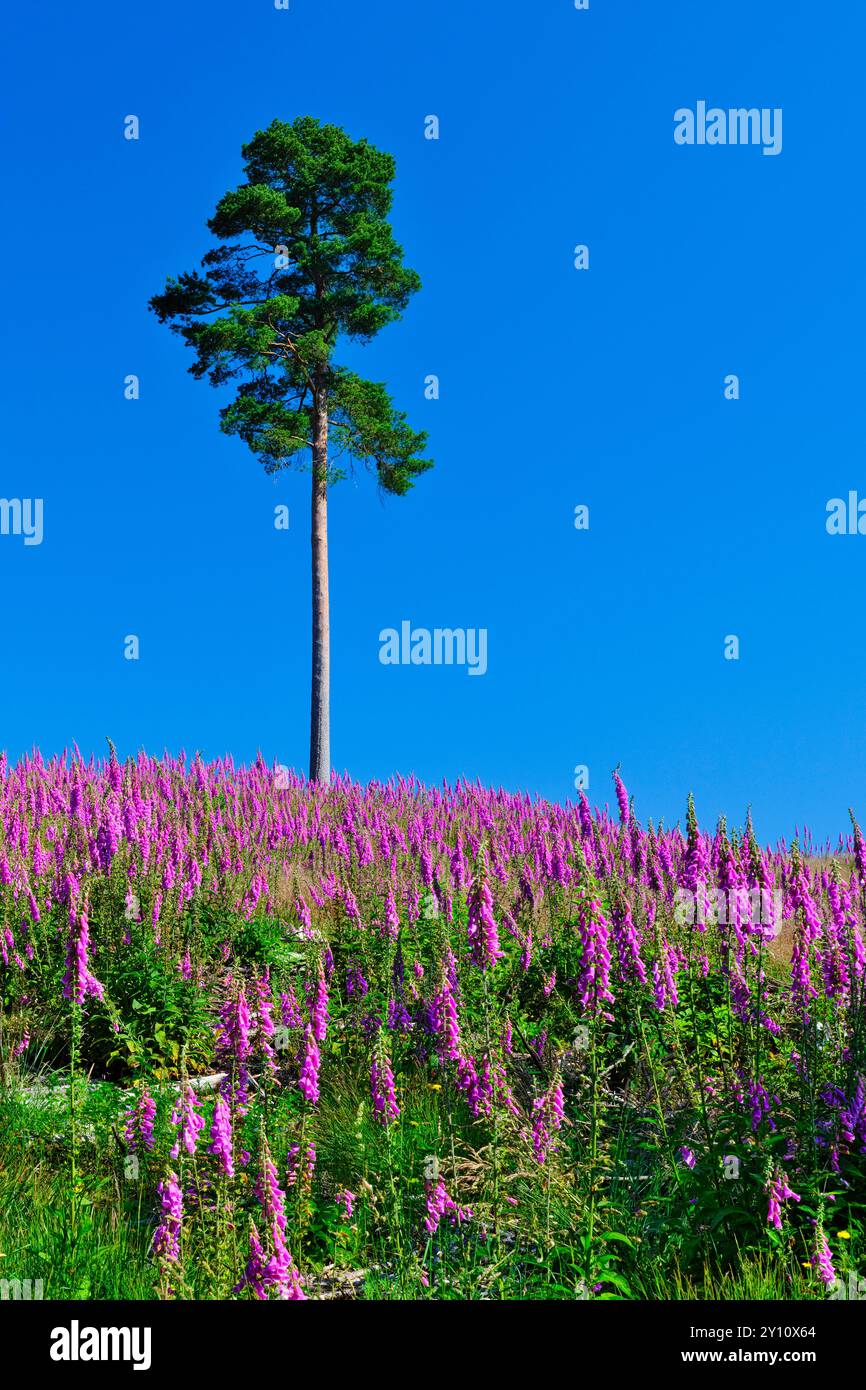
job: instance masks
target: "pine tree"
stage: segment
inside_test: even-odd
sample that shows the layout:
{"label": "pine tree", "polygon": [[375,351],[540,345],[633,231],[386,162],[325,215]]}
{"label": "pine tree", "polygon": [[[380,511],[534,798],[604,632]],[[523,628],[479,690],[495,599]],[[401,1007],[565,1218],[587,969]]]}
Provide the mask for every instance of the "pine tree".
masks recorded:
{"label": "pine tree", "polygon": [[346,457],[371,467],[383,492],[403,496],[433,463],[422,456],[428,436],[411,428],[381,383],[369,381],[333,361],[339,338],[368,343],[384,326],[398,318],[421,283],[417,273],[405,267],[389,222],[395,166],[392,157],[334,127],[305,116],[289,124],[275,121],[243,147],[245,182],[222,197],[208,226],[218,243],[203,255],[200,269],[171,279],[149,305],[196,353],[190,372],[218,387],[237,380],[235,398],[220,411],[221,430],[244,440],[269,474],[298,463],[309,453],[311,478],[312,620],[312,664],[310,780],[330,779],[330,657],[328,555],[328,490],[344,474],[337,462]]}

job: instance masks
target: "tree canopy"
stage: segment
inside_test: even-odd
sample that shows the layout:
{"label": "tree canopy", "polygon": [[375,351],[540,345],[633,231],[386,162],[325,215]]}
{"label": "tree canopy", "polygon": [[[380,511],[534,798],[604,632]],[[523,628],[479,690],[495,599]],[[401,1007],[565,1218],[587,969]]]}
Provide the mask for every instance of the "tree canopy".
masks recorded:
{"label": "tree canopy", "polygon": [[[208,226],[219,243],[203,255],[200,268],[171,279],[150,304],[161,321],[168,322],[196,354],[190,373],[219,387],[238,379],[235,398],[221,410],[221,429],[244,440],[269,473],[283,468],[314,447],[317,412],[327,409],[330,449],[370,465],[384,491],[403,495],[432,463],[423,457],[427,434],[412,429],[381,383],[369,381],[333,361],[339,336],[364,343],[397,318],[421,284],[416,272],[406,267],[387,218],[392,204],[393,159],[364,140],[354,141],[338,127],[304,116],[290,124],[275,121],[243,147],[245,182],[222,197]],[[331,462],[326,465],[329,482],[340,475]]]}

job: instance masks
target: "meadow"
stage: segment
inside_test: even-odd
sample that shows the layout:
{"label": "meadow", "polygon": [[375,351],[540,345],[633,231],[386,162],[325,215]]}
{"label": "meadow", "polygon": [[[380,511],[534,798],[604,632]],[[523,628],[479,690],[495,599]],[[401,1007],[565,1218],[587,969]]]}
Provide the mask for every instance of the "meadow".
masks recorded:
{"label": "meadow", "polygon": [[465,785],[313,783],[265,765],[141,755],[121,764],[113,750],[103,762],[33,756],[0,767],[0,1273],[6,1295],[101,1299],[693,1300],[848,1297],[862,1275],[866,1192],[866,1042],[864,1020],[866,850],[857,823],[833,845],[759,845],[751,826],[702,828],[690,798],[681,829],[642,823],[617,773],[614,812]]}

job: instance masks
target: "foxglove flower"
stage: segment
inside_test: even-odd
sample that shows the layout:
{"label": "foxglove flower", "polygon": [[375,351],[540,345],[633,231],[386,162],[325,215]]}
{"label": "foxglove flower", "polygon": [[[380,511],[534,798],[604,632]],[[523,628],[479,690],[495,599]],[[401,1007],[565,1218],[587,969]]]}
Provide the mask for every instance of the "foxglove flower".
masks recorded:
{"label": "foxglove flower", "polygon": [[204,1116],[200,1112],[201,1106],[191,1086],[186,1085],[176,1103],[171,1119],[172,1124],[178,1128],[178,1133],[174,1144],[170,1152],[170,1157],[174,1159],[178,1158],[181,1144],[190,1156],[195,1155],[198,1134],[205,1124]]}
{"label": "foxglove flower", "polygon": [[564,1092],[561,1078],[556,1076],[548,1090],[540,1097],[533,1102],[533,1132],[532,1136],[533,1152],[537,1163],[543,1166],[551,1150],[553,1133],[561,1129],[564,1118]]}
{"label": "foxglove flower", "polygon": [[435,1234],[443,1217],[448,1216],[453,1226],[472,1219],[472,1209],[459,1207],[450,1196],[441,1179],[434,1183],[429,1181],[425,1184],[427,1196],[424,1224],[428,1233],[431,1237]]}
{"label": "foxglove flower", "polygon": [[374,1055],[371,1065],[371,1092],[374,1116],[385,1127],[395,1122],[401,1112],[396,1098],[394,1077],[387,1054],[382,1051],[378,1057]]}
{"label": "foxglove flower", "polygon": [[316,1042],[321,1043],[326,1037],[329,1015],[329,1007],[328,992],[323,965],[320,959],[316,982],[312,992],[311,1019],[313,1034]]}
{"label": "foxglove flower", "polygon": [[262,1209],[263,1227],[266,1233],[266,1247],[262,1243],[256,1225],[251,1223],[250,1244],[250,1257],[243,1277],[236,1291],[248,1286],[258,1300],[268,1300],[272,1294],[280,1301],[305,1300],[301,1278],[292,1258],[285,1239],[286,1224],[285,1195],[279,1187],[277,1172],[266,1139],[262,1146],[261,1169],[255,1192]]}
{"label": "foxglove flower", "polygon": [[778,1170],[766,1189],[768,1194],[768,1205],[767,1222],[778,1230],[782,1230],[782,1204],[788,1201],[800,1202],[801,1198],[789,1186],[787,1176],[782,1170]]}
{"label": "foxglove flower", "polygon": [[157,1187],[162,1215],[153,1238],[152,1248],[153,1254],[165,1261],[176,1262],[180,1260],[180,1238],[183,1210],[183,1200],[180,1185],[176,1174],[171,1172],[166,1181],[160,1181]]}
{"label": "foxglove flower", "polygon": [[470,893],[468,908],[468,937],[473,958],[482,970],[488,969],[504,958],[505,953],[500,947],[497,928],[493,912],[493,900],[487,879],[486,863],[483,853],[479,856],[479,873]]}
{"label": "foxglove flower", "polygon": [[76,914],[74,908],[70,908],[69,915],[70,932],[66,962],[66,972],[63,982],[63,997],[80,1005],[89,994],[101,1001],[104,996],[103,986],[91,973],[89,963],[89,928],[87,914],[83,909]]}
{"label": "foxglove flower", "polygon": [[317,1105],[319,1098],[319,1071],[321,1063],[321,1054],[312,1028],[308,1027],[306,1031],[306,1045],[298,1085],[300,1090],[310,1105]]}
{"label": "foxglove flower", "polygon": [[815,1261],[817,1274],[824,1284],[828,1286],[834,1284],[836,1277],[829,1245],[826,1236],[823,1231],[819,1231],[816,1239],[815,1254]]}
{"label": "foxglove flower", "polygon": [[221,1171],[227,1178],[232,1178],[235,1172],[233,1158],[233,1141],[230,1106],[221,1087],[217,1094],[210,1134],[211,1140],[208,1151],[218,1159]]}

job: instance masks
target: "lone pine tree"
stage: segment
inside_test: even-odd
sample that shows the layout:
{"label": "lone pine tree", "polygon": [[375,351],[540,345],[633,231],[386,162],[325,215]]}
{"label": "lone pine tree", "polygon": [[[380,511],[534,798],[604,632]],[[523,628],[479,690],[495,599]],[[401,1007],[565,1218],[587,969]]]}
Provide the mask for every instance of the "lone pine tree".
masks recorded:
{"label": "lone pine tree", "polygon": [[366,343],[400,314],[421,284],[417,273],[405,267],[389,222],[395,166],[392,157],[362,140],[354,141],[341,129],[304,116],[290,124],[275,121],[243,147],[245,182],[223,196],[207,226],[219,242],[202,256],[201,269],[168,279],[164,292],[151,298],[150,307],[196,352],[191,374],[219,387],[237,379],[235,398],[219,412],[222,431],[242,438],[270,474],[300,461],[309,451],[311,476],[312,622],[310,780],[330,779],[330,660],[327,508],[329,486],[343,474],[333,461],[347,456],[374,468],[380,488],[388,494],[404,495],[433,463],[422,456],[428,436],[411,428],[381,383],[365,380],[332,360],[340,336]]}

